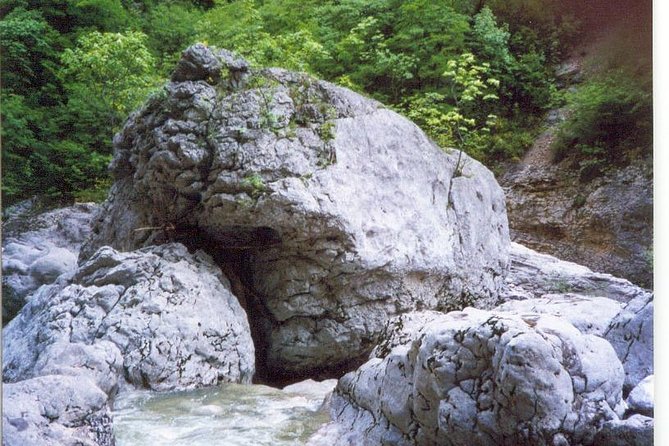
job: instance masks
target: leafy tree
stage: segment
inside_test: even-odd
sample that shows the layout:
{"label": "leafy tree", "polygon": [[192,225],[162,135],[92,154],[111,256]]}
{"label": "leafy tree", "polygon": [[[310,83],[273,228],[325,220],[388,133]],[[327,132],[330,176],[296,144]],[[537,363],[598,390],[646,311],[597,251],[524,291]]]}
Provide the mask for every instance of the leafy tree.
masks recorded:
{"label": "leafy tree", "polygon": [[114,33],[101,33],[94,31],[79,38],[77,47],[73,49],[66,49],[61,56],[63,67],[60,74],[70,95],[70,101],[77,101],[81,107],[86,107],[86,101],[98,99],[104,106],[102,118],[114,129],[120,124],[121,119],[140,104],[151,89],[157,85],[158,80],[155,75],[155,61],[146,46],[146,35],[140,32]]}
{"label": "leafy tree", "polygon": [[[448,83],[448,88],[445,93],[430,92],[412,97],[406,104],[408,116],[419,124],[442,147],[456,147],[479,159],[486,159],[489,147],[491,130],[497,123],[498,117],[491,113],[485,113],[486,104],[497,99],[496,91],[499,86],[499,81],[489,76],[490,66],[484,62],[480,64],[472,53],[465,53],[449,61],[443,75]],[[459,167],[461,157],[457,159]]]}
{"label": "leafy tree", "polygon": [[486,62],[478,63],[474,55],[470,53],[465,53],[448,62],[448,70],[444,72],[444,76],[450,81],[450,96],[456,105],[446,114],[446,120],[452,134],[456,136],[461,148],[469,148],[473,153],[481,149],[482,135],[488,134],[497,117],[493,114],[484,115],[481,111],[485,109],[485,102],[497,100],[496,90],[500,85],[499,80],[489,77],[490,65]]}
{"label": "leafy tree", "polygon": [[411,0],[402,2],[396,2],[396,22],[393,35],[390,39],[389,46],[395,53],[409,54],[417,59],[416,86],[421,87],[433,86],[440,87],[443,83],[442,74],[449,60],[461,52],[465,46],[465,37],[469,29],[469,17],[457,10],[446,2],[436,2],[429,0]]}
{"label": "leafy tree", "polygon": [[313,72],[313,64],[323,59],[327,59],[328,55],[321,44],[316,41],[308,30],[302,30],[276,35],[272,35],[265,30],[263,19],[252,0],[242,0],[236,3],[224,4],[219,4],[205,14],[202,21],[197,27],[197,39],[212,45],[226,48],[235,51],[244,56],[252,63],[258,66],[277,66],[304,71]]}
{"label": "leafy tree", "polygon": [[82,28],[90,29],[103,32],[120,32],[130,29],[136,29],[138,25],[138,19],[132,11],[125,8],[121,0],[75,0],[70,10],[77,27]]}
{"label": "leafy tree", "polygon": [[650,92],[622,72],[614,72],[592,80],[582,85],[567,98],[571,113],[568,119],[561,126],[554,147],[556,159],[559,160],[571,154],[577,161],[582,173],[585,177],[596,176],[606,165],[629,162],[631,157],[638,155],[647,155],[651,148],[652,98]]}
{"label": "leafy tree", "polygon": [[24,96],[35,96],[36,91],[48,84],[54,84],[56,80],[52,70],[53,64],[57,59],[57,34],[44,19],[39,12],[18,8],[10,12],[0,23],[0,41],[2,48],[3,79],[3,88]]}
{"label": "leafy tree", "polygon": [[182,3],[160,3],[150,8],[146,14],[142,27],[148,38],[148,46],[153,49],[158,59],[158,63],[160,67],[160,72],[166,75],[173,69],[182,51],[188,46],[196,41],[196,25],[202,19],[203,11],[190,5]]}
{"label": "leafy tree", "polygon": [[3,200],[11,202],[18,197],[22,197],[25,193],[25,189],[32,177],[32,173],[28,159],[31,155],[34,147],[40,142],[36,133],[36,124],[40,121],[37,113],[27,105],[23,96],[13,94],[3,91],[0,102],[2,109],[2,121],[1,132],[3,149],[2,154],[2,190]]}
{"label": "leafy tree", "polygon": [[338,59],[344,66],[350,80],[368,91],[376,89],[378,93],[393,102],[397,101],[403,89],[404,82],[413,78],[417,60],[415,56],[408,55],[394,52],[389,48],[387,40],[381,32],[379,21],[373,17],[366,17],[351,30],[348,36],[341,41],[337,48]]}

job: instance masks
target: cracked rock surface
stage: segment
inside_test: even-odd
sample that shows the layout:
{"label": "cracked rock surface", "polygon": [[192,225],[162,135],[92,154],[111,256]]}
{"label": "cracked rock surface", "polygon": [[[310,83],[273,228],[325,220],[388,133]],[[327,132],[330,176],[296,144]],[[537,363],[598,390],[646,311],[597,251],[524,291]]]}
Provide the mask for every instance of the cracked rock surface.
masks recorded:
{"label": "cracked rock surface", "polygon": [[110,413],[107,406],[107,395],[89,379],[82,377],[48,375],[17,382],[19,383],[3,383],[3,418],[2,423],[3,445],[12,446],[26,445],[37,446],[110,446],[114,445]]}
{"label": "cracked rock surface", "polygon": [[3,382],[15,382],[47,374],[86,376],[106,393],[127,383],[136,387],[158,390],[186,389],[226,382],[250,382],[254,371],[254,349],[245,315],[237,299],[230,293],[227,282],[210,258],[201,252],[191,256],[183,245],[171,244],[121,254],[108,247],[103,248],[82,264],[69,280],[62,278],[56,284],[41,288],[19,314],[3,331]]}
{"label": "cracked rock surface", "polygon": [[68,207],[42,212],[33,201],[28,200],[5,210],[3,217],[2,232],[2,311],[3,324],[7,323],[20,311],[29,295],[42,285],[52,283],[61,274],[73,271],[76,267],[80,246],[91,232],[91,222],[99,207],[94,204],[78,204]]}
{"label": "cracked rock surface", "polygon": [[509,240],[503,193],[490,171],[465,155],[456,173],[457,152],[447,153],[434,145],[417,126],[378,103],[350,91],[307,76],[278,69],[255,71],[228,53],[196,45],[186,50],[169,84],[129,118],[123,130],[115,137],[113,168],[115,183],[89,241],[82,251],[82,259],[88,258],[100,246],[109,245],[124,252],[175,238],[191,247],[198,239],[205,250],[224,260],[235,255],[252,316],[266,341],[266,366],[278,373],[289,374],[336,366],[356,357],[363,358],[374,345],[388,317],[417,309],[458,309],[468,305],[488,308],[496,304],[507,262]]}
{"label": "cracked rock surface", "polygon": [[650,375],[641,381],[630,393],[627,399],[628,407],[628,412],[633,413],[637,413],[652,417],[654,413],[654,375]]}
{"label": "cracked rock surface", "polygon": [[649,293],[640,296],[627,303],[622,310],[611,322],[604,336],[615,349],[625,368],[625,391],[629,392],[645,378],[654,374],[653,349],[653,306],[653,295]]}
{"label": "cracked rock surface", "polygon": [[601,430],[598,434],[595,441],[595,446],[649,446],[654,444],[654,419],[652,418],[636,414],[625,420],[611,420],[606,422]]}
{"label": "cracked rock surface", "polygon": [[607,274],[594,272],[587,267],[535,251],[513,241],[510,245],[510,266],[501,300],[522,300],[542,297],[547,294],[556,294],[573,293],[586,296],[604,297],[625,303],[637,297],[651,295],[649,291],[633,284],[627,280]]}
{"label": "cracked rock surface", "polygon": [[602,338],[582,333],[565,320],[548,315],[533,314],[519,315],[469,308],[447,314],[419,313],[400,317],[387,328],[388,339],[360,369],[344,376],[339,382],[332,401],[333,424],[323,429],[322,436],[334,431],[340,444],[371,445],[391,444],[402,445],[559,445],[592,444],[598,431],[607,420],[617,421],[624,410],[622,395],[624,371],[611,345]]}

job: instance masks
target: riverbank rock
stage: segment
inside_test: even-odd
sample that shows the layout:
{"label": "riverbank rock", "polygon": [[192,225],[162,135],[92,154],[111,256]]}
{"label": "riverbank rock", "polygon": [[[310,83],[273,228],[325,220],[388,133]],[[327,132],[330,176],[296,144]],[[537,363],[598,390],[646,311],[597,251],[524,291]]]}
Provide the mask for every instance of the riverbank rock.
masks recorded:
{"label": "riverbank rock", "polygon": [[629,392],[645,378],[654,374],[654,361],[653,352],[654,338],[653,331],[654,321],[653,317],[654,311],[653,294],[646,294],[638,297],[628,303],[623,309],[611,322],[604,336],[612,345],[624,365],[626,374],[625,383],[625,393]]}
{"label": "riverbank rock", "polygon": [[547,254],[540,253],[518,243],[512,242],[510,246],[510,268],[506,279],[506,286],[502,294],[502,301],[523,300],[542,297],[548,294],[560,294],[571,293],[585,296],[602,297],[608,298],[625,304],[638,297],[652,295],[649,291],[631,283],[627,280],[607,274],[594,272],[588,267],[571,262],[562,260]]}
{"label": "riverbank rock", "polygon": [[581,180],[578,170],[571,165],[572,161],[566,160],[558,164],[541,165],[520,163],[507,171],[500,181],[506,195],[511,237],[515,241],[536,250],[584,265],[596,271],[608,273],[625,278],[647,288],[652,288],[653,194],[652,159],[636,161],[625,167],[614,167],[600,176],[590,180]]}
{"label": "riverbank rock", "polygon": [[654,419],[641,415],[633,415],[632,417],[622,420],[611,420],[604,423],[603,427],[596,437],[594,446],[652,446],[654,443]]}
{"label": "riverbank rock", "polygon": [[107,405],[108,396],[91,381],[85,378],[68,376],[48,375],[13,383],[3,383],[3,403],[2,428],[3,446],[114,446],[111,418]]}
{"label": "riverbank rock", "polygon": [[627,399],[628,407],[628,411],[631,413],[636,413],[651,417],[654,415],[654,375],[650,375],[641,381],[630,393]]}
{"label": "riverbank rock", "polygon": [[99,207],[94,204],[78,204],[65,208],[43,211],[35,201],[28,200],[6,209],[3,216],[2,233],[2,291],[3,325],[10,321],[24,305],[27,297],[42,285],[52,283],[61,274],[73,271],[76,267],[80,246],[91,232],[91,221]]}
{"label": "riverbank rock", "polygon": [[340,433],[342,444],[379,445],[383,444],[414,445],[450,444],[455,445],[550,445],[591,444],[605,420],[618,420],[624,410],[622,395],[624,371],[611,345],[600,337],[583,334],[565,320],[537,313],[516,315],[469,309],[442,315],[426,314],[413,316],[413,325],[422,319],[424,325],[407,340],[396,334],[405,330],[398,328],[388,330],[396,333],[386,346],[359,369],[344,376],[340,381],[333,397],[332,413],[338,426],[325,428]]}
{"label": "riverbank rock", "polygon": [[204,253],[189,254],[183,245],[170,244],[129,253],[119,253],[108,247],[101,249],[79,267],[69,280],[62,278],[56,284],[40,288],[20,313],[3,330],[3,382],[16,382],[44,374],[87,376],[107,393],[126,382],[136,387],[163,390],[186,389],[216,384],[220,382],[250,382],[254,372],[254,350],[246,317],[237,299],[230,293],[227,281]]}
{"label": "riverbank rock", "polygon": [[496,304],[508,259],[508,233],[503,194],[491,173],[479,163],[454,151],[447,153],[434,145],[416,125],[374,101],[340,87],[304,75],[277,69],[254,71],[230,54],[195,45],[185,51],[171,82],[130,118],[114,142],[114,185],[89,242],[81,252],[84,260],[103,244],[125,251],[174,239],[209,252],[230,276],[239,277],[236,295],[243,295],[249,306],[260,362],[275,375],[303,374],[325,368],[335,368],[369,353],[388,317],[421,308],[457,309],[469,305],[488,307]]}
{"label": "riverbank rock", "polygon": [[499,306],[495,310],[517,315],[526,314],[546,314],[561,318],[567,321],[584,334],[592,334],[603,337],[608,330],[612,320],[623,310],[623,304],[607,298],[586,296],[568,293],[566,294],[547,294],[540,298],[515,301],[510,301]]}

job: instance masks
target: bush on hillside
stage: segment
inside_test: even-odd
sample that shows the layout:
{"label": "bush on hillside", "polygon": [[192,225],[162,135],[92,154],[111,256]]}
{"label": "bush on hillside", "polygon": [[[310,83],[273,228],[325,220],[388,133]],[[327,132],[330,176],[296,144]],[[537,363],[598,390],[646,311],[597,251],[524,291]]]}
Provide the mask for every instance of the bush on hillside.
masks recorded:
{"label": "bush on hillside", "polygon": [[632,157],[646,154],[651,151],[652,125],[652,94],[643,86],[621,73],[614,73],[589,81],[567,96],[567,101],[571,115],[560,127],[554,147],[555,162],[570,156],[574,157],[584,177],[589,178],[597,175],[604,166],[611,164],[624,164],[630,161]]}

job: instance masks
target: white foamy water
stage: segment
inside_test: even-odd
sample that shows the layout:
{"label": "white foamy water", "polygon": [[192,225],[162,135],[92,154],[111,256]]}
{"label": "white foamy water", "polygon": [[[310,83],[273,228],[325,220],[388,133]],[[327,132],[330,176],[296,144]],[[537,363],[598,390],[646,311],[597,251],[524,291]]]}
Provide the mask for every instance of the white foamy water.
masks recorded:
{"label": "white foamy water", "polygon": [[261,385],[226,384],[219,387],[193,391],[162,393],[146,391],[133,391],[118,395],[114,405],[114,428],[117,446],[214,446],[218,445],[233,446],[301,446],[321,426],[330,420],[325,410],[320,410],[324,397],[335,384],[311,383],[284,391]]}

